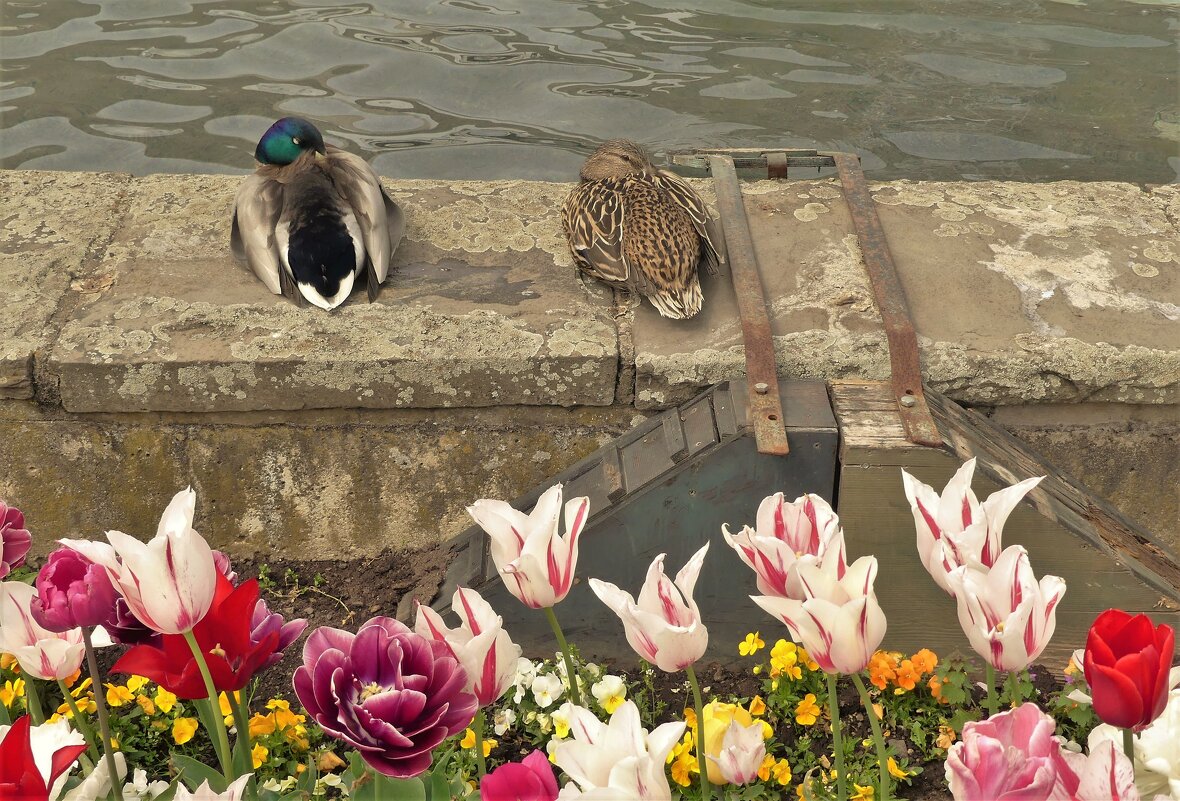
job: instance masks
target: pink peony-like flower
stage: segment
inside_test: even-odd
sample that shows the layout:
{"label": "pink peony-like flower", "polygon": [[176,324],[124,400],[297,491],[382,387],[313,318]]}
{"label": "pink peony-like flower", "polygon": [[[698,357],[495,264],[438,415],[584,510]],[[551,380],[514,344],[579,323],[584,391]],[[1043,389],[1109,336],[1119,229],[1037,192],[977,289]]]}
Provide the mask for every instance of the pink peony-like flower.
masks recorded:
{"label": "pink peony-like flower", "polygon": [[0,579],[4,578],[14,569],[22,565],[30,548],[31,538],[29,531],[25,527],[24,515],[18,509],[8,506],[0,499]]}
{"label": "pink peony-like flower", "polygon": [[73,549],[63,547],[52,552],[37,576],[35,583],[37,594],[29,608],[37,623],[50,631],[63,632],[80,627],[90,627],[102,624],[113,614],[118,596],[104,568],[94,563]]}
{"label": "pink peony-like flower", "polygon": [[520,762],[512,762],[504,764],[484,776],[480,782],[479,793],[481,801],[555,801],[559,791],[558,784],[551,765],[544,753],[539,750],[535,750]]}
{"label": "pink peony-like flower", "polygon": [[1014,709],[995,715],[985,720],[965,724],[961,739],[950,748],[945,765],[946,780],[953,797],[958,801],[1044,801],[1071,798],[1070,783],[1076,788],[1077,777],[1066,761],[1059,742],[1054,737],[1056,721],[1033,704],[1026,703]]}
{"label": "pink peony-like flower", "polygon": [[305,642],[303,653],[304,664],[295,671],[293,683],[296,694],[312,719],[330,735],[357,749],[366,763],[383,775],[401,778],[415,777],[430,768],[432,750],[448,737],[464,730],[473,719],[479,705],[474,694],[465,690],[468,675],[446,646],[416,634],[399,621],[377,616],[363,624],[356,634],[327,626],[316,629]]}

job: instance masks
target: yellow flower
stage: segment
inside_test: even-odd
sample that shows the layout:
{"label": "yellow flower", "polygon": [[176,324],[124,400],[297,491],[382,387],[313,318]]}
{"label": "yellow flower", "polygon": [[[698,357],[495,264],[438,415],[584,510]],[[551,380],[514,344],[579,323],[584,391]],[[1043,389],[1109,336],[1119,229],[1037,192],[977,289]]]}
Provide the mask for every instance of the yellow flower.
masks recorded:
{"label": "yellow flower", "polygon": [[[220,712],[224,718],[226,726],[233,726],[234,722],[230,700],[224,691],[219,694],[218,700]],[[233,694],[233,704],[236,705],[240,699],[240,692],[236,690]]]}
{"label": "yellow flower", "polygon": [[129,691],[133,693],[138,693],[143,687],[149,683],[149,680],[145,677],[137,675],[132,675],[128,680],[126,684]]}
{"label": "yellow flower", "polygon": [[750,701],[749,708],[751,715],[758,716],[765,714],[766,710],[766,706],[764,701],[759,695],[755,695]]}
{"label": "yellow flower", "polygon": [[943,750],[949,749],[956,739],[956,734],[954,730],[951,726],[944,724],[939,724],[939,734],[936,740],[936,745]]}
{"label": "yellow flower", "polygon": [[160,711],[166,714],[170,713],[174,707],[177,701],[177,697],[172,693],[160,686],[154,696],[154,700],[157,707]]}
{"label": "yellow flower", "polygon": [[250,719],[248,729],[251,738],[273,734],[276,730],[276,722],[273,714],[263,715],[259,713],[255,713]]}
{"label": "yellow flower", "polygon": [[695,710],[691,708],[686,708],[682,711],[684,712],[684,717],[688,729],[695,730],[697,726],[697,720]]}
{"label": "yellow flower", "polygon": [[76,699],[92,685],[92,678],[88,677],[71,690],[71,695]]}
{"label": "yellow flower", "polygon": [[467,728],[460,742],[460,746],[463,748],[468,749],[474,748],[476,742],[475,733],[471,728]]}
{"label": "yellow flower", "polygon": [[802,669],[798,666],[800,649],[795,643],[780,639],[775,644],[771,650],[770,669],[770,677],[775,678],[786,676],[796,680],[802,677]]}
{"label": "yellow flower", "polygon": [[[706,757],[706,768],[709,779],[713,784],[725,784],[719,765],[714,760],[720,756],[724,735],[731,722],[735,722],[744,727],[753,726],[753,719],[750,713],[741,706],[717,701],[713,701],[703,707],[703,724],[701,732],[702,751]],[[713,760],[707,759],[713,756]]]}
{"label": "yellow flower", "polygon": [[260,744],[255,744],[251,751],[251,755],[252,765],[254,769],[258,769],[263,764],[267,761],[269,754],[269,750],[264,746]]}
{"label": "yellow flower", "polygon": [[25,692],[25,680],[18,678],[17,679],[5,681],[4,685],[0,690],[0,704],[6,707],[11,707],[16,699],[24,696]]}
{"label": "yellow flower", "polygon": [[764,782],[770,778],[771,770],[774,766],[776,762],[775,758],[771,755],[767,754],[764,758],[760,766],[757,774],[759,779]]}
{"label": "yellow flower", "polygon": [[934,670],[938,663],[938,659],[935,653],[928,649],[922,649],[913,655],[912,660],[914,666],[921,674],[925,674]]}
{"label": "yellow flower", "polygon": [[671,770],[671,774],[672,778],[678,785],[686,787],[693,783],[692,774],[699,774],[699,766],[695,757],[690,750],[684,750],[673,759]]}
{"label": "yellow flower", "polygon": [[778,760],[770,771],[776,781],[782,786],[788,786],[792,779],[792,773],[790,765],[786,759]]}
{"label": "yellow flower", "polygon": [[900,768],[893,757],[889,757],[887,763],[887,768],[889,773],[896,778],[904,780],[909,778],[910,773]]}
{"label": "yellow flower", "polygon": [[798,650],[798,655],[799,661],[803,663],[808,670],[813,672],[819,670],[819,664],[813,660],[805,648],[800,647]]}
{"label": "yellow flower", "polygon": [[172,731],[172,735],[175,743],[180,744],[184,744],[192,739],[199,726],[198,722],[195,718],[187,717],[179,717],[173,722]]}
{"label": "yellow flower", "polygon": [[156,707],[153,701],[145,695],[140,694],[135,698],[136,702],[148,717],[156,713]]}
{"label": "yellow flower", "polygon": [[812,725],[816,722],[821,711],[814,694],[809,693],[796,705],[795,718],[798,723],[804,725]]}
{"label": "yellow flower", "polygon": [[692,751],[694,741],[692,731],[686,730],[682,738],[672,749],[668,754],[666,758],[666,764],[671,764],[675,758],[685,751]]}
{"label": "yellow flower", "polygon": [[0,670],[10,670],[19,674],[19,664],[13,655],[6,653],[0,653]]}
{"label": "yellow flower", "polygon": [[759,637],[759,631],[747,634],[743,642],[739,644],[738,649],[740,655],[745,656],[750,656],[754,654],[765,646],[765,642]]}
{"label": "yellow flower", "polygon": [[854,783],[855,793],[851,796],[849,801],[871,801],[874,797],[875,789],[872,785],[864,786]]}
{"label": "yellow flower", "polygon": [[127,687],[119,685],[106,684],[106,701],[108,705],[115,708],[134,701],[134,695],[129,691]]}

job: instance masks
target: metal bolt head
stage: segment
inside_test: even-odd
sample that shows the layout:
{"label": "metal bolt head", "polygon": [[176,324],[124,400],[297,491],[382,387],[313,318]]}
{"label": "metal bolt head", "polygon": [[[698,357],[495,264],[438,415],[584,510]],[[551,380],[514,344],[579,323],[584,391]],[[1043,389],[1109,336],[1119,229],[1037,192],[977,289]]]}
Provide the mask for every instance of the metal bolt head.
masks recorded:
{"label": "metal bolt head", "polygon": [[754,389],[757,394],[763,395],[768,393],[769,387],[767,383],[759,382],[754,385]]}
{"label": "metal bolt head", "polygon": [[915,397],[911,395],[905,395],[900,398],[900,403],[903,407],[910,408],[914,407],[917,402]]}

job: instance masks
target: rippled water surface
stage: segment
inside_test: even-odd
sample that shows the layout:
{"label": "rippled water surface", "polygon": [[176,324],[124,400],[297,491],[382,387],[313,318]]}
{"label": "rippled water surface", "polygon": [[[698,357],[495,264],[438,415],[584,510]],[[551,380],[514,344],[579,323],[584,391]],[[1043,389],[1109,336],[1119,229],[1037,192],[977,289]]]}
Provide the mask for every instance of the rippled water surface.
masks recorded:
{"label": "rippled water surface", "polygon": [[136,172],[245,171],[260,133],[279,115],[301,115],[319,122],[329,139],[369,156],[382,174],[412,177],[525,177],[569,180],[586,152],[601,139],[627,135],[659,151],[700,146],[794,146],[857,151],[875,178],[1119,179],[1156,183],[1175,181],[1180,170],[1176,34],[1180,12],[1175,4],[1113,0],[1010,2],[911,0],[853,4],[768,0],[670,0],[574,2],[563,0],[450,0],[376,3],[260,2],[221,0],[3,0],[0,39],[0,164],[4,167],[122,170]]}

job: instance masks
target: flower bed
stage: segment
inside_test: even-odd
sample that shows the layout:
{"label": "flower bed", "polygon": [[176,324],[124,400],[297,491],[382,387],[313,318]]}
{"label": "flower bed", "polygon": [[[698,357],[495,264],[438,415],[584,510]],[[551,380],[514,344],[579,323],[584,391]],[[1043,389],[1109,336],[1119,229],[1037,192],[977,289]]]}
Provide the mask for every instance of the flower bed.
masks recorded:
{"label": "flower bed", "polygon": [[[466,798],[573,798],[884,799],[898,797],[1136,799],[1180,794],[1180,702],[1171,629],[1113,610],[1100,616],[1066,673],[1031,667],[1050,639],[1064,581],[1035,575],[1021,546],[1000,547],[1004,519],[1036,481],[1023,481],[980,502],[971,494],[969,462],[941,494],[902,474],[915,519],[919,555],[935,582],[956,599],[961,624],[983,667],[925,650],[906,655],[879,650],[887,625],[873,593],[875,558],[847,562],[839,519],[821,498],[769,496],[757,511],[757,525],[721,535],[755,573],[752,599],[772,617],[734,646],[749,665],[742,673],[717,671],[698,664],[710,639],[692,595],[697,578],[707,568],[708,544],[670,577],[660,555],[637,594],[590,577],[590,587],[622,623],[622,634],[643,661],[626,673],[584,661],[562,635],[558,612],[576,574],[580,532],[590,510],[584,497],[562,502],[560,486],[547,491],[527,516],[500,501],[479,501],[468,510],[490,535],[492,555],[510,593],[551,621],[557,650],[552,660],[526,661],[494,610],[474,591],[459,587],[452,602],[458,626],[419,606],[413,628],[335,595],[335,583],[267,565],[234,567],[192,528],[195,495],[178,493],[149,544],[111,531],[107,542],[64,541],[36,574],[20,566],[31,540],[19,513],[0,503],[1,576],[0,632],[0,798]],[[334,619],[303,637],[306,621],[292,618],[305,608]]]}

